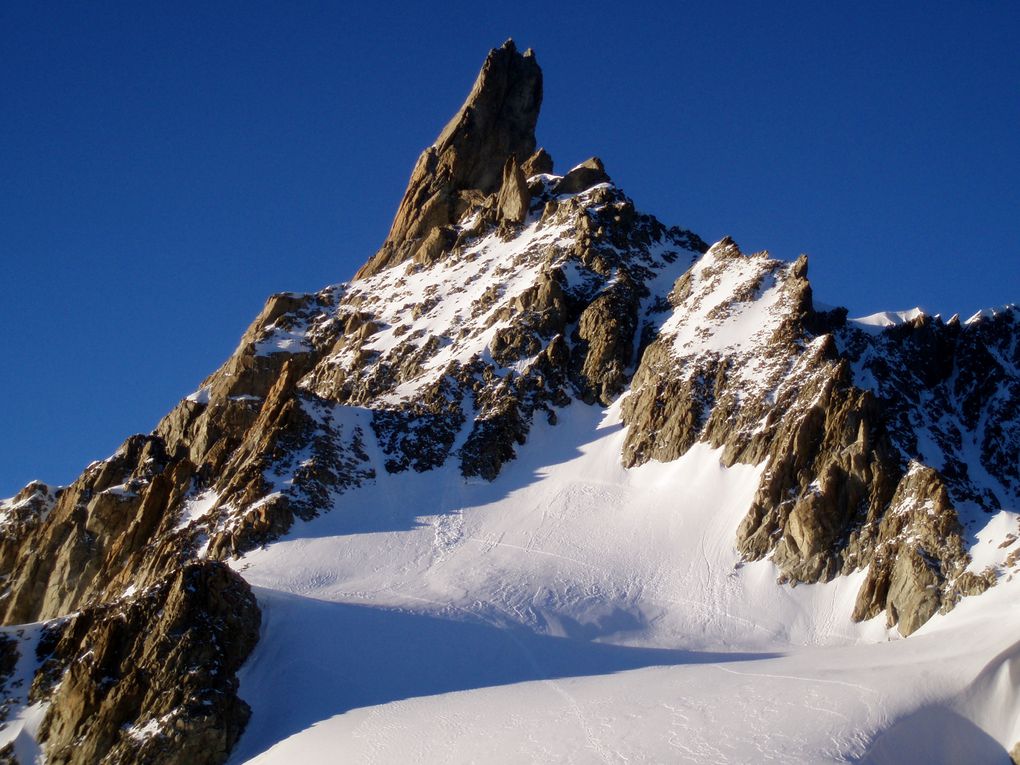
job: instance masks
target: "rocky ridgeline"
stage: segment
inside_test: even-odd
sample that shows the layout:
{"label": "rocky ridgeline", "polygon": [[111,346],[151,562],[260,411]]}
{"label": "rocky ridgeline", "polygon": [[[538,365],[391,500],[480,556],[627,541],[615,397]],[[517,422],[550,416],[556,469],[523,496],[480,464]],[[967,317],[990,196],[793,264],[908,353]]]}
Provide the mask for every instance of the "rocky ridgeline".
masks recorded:
{"label": "rocky ridgeline", "polygon": [[868,568],[852,618],[869,619],[886,610],[889,623],[909,635],[937,612],[949,610],[963,595],[979,593],[995,582],[995,571],[972,571],[960,515],[991,512],[1016,495],[1020,369],[1016,362],[1017,315],[1012,308],[964,325],[923,316],[880,332],[847,322],[845,310],[814,311],[805,258],[791,264],[769,259],[765,253],[745,257],[730,240],[723,240],[678,281],[668,297],[672,312],[643,356],[622,411],[629,427],[624,453],[625,464],[674,459],[700,440],[722,448],[726,463],[768,464],[752,507],[737,531],[736,546],[751,560],[769,557],[779,570],[781,583],[816,582]]}
{"label": "rocky ridgeline", "polygon": [[[856,383],[881,401],[885,426],[902,459],[909,461],[909,470],[897,488],[892,512],[878,525],[876,552],[854,618],[865,619],[881,611],[872,594],[887,592],[891,619],[904,612],[902,603],[913,604],[905,633],[921,625],[935,609],[950,609],[960,595],[979,593],[995,582],[995,570],[965,571],[968,521],[1015,504],[1020,492],[1020,314],[1014,306],[983,313],[962,324],[955,316],[947,322],[923,315],[878,333],[866,332],[851,323],[837,333],[837,344],[851,365]],[[903,581],[912,582],[904,602]]]}
{"label": "rocky ridgeline", "polygon": [[743,253],[727,238],[710,249],[699,237],[640,213],[595,157],[559,176],[534,137],[543,83],[535,57],[508,44],[491,52],[464,106],[417,162],[387,240],[351,282],[308,295],[272,296],[231,357],[147,436],[136,436],[62,490],[34,483],[0,506],[0,611],[6,625],[50,619],[32,699],[49,705],[40,734],[52,762],[222,762],[244,727],[248,709],[236,696],[235,674],[257,639],[259,611],[243,580],[221,562],[284,535],[294,522],[331,510],[349,489],[388,473],[431,470],[454,459],[465,478],[491,480],[524,443],[536,415],[555,423],[558,409],[575,400],[604,407],[620,399],[628,431],[622,459],[627,466],[676,459],[699,440],[722,448],[726,463],[767,464],[757,495],[733,542],[748,559],[771,558],[783,583],[818,582],[867,567],[853,619],[882,613],[906,635],[939,611],[995,582],[994,571],[969,571],[967,519],[1019,494],[1020,386],[1016,310],[1008,309],[963,324],[925,317],[883,330],[847,322],[845,310],[815,311],[804,257],[792,264]]}

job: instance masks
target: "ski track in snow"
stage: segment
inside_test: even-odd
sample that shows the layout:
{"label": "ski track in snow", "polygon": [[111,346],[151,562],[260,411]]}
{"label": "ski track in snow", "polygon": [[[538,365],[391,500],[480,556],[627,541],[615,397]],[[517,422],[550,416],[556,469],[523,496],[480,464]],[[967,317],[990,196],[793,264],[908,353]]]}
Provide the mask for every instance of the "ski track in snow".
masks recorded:
{"label": "ski track in snow", "polygon": [[[919,726],[936,742],[944,729],[979,752],[993,740],[980,725],[1018,706],[994,681],[974,679],[999,655],[1020,655],[1002,624],[1020,629],[1020,605],[1007,583],[934,619],[907,641],[886,630],[882,617],[859,625],[848,619],[863,573],[822,584],[778,587],[768,561],[740,564],[731,540],[756,488],[761,467],[722,467],[717,453],[701,444],[673,463],[620,468],[619,404],[604,411],[575,404],[562,411],[559,426],[536,423],[527,444],[492,484],[464,483],[454,466],[422,474],[387,475],[346,495],[333,513],[297,525],[287,537],[238,561],[264,609],[263,637],[241,675],[240,695],[253,706],[253,717],[231,763],[406,762],[866,762],[881,763],[902,734]],[[995,733],[1004,740],[1015,732],[1003,722]],[[928,751],[929,763],[950,761]]]}

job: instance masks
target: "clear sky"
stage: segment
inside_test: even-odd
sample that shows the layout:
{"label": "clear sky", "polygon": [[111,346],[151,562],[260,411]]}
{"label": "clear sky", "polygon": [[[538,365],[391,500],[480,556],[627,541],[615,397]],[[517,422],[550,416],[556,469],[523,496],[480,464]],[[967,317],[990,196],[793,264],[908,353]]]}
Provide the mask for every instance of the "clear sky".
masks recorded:
{"label": "clear sky", "polygon": [[539,138],[562,170],[596,153],[640,208],[713,241],[729,233],[747,251],[767,249],[782,259],[809,253],[816,296],[861,314],[920,305],[933,312],[968,314],[987,305],[1020,301],[1020,2],[832,3],[792,3],[550,3],[134,2],[0,3],[0,344],[0,496],[9,496],[30,479],[69,483],[91,459],[106,457],[129,433],[145,431],[229,354],[269,293],[313,290],[348,278],[382,241],[414,161],[463,100],[488,49],[512,36],[521,48],[533,46],[546,77]]}

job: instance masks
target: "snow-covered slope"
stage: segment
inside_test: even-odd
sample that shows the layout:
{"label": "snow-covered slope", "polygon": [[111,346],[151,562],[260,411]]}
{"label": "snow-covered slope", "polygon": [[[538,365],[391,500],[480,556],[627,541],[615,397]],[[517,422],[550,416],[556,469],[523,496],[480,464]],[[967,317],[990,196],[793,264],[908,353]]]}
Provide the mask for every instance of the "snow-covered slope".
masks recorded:
{"label": "snow-covered slope", "polygon": [[[1012,627],[1018,620],[1004,541],[1017,527],[1015,511],[1002,507],[975,536],[999,556],[977,549],[970,568],[983,570],[992,557],[1005,580],[991,593],[928,622],[906,645],[882,615],[857,623],[850,618],[865,571],[793,588],[776,586],[777,571],[771,560],[747,561],[733,543],[768,465],[731,463],[720,448],[698,441],[675,460],[622,467],[629,432],[621,417],[630,392],[605,407],[573,403],[557,411],[556,425],[536,420],[524,444],[491,483],[465,479],[455,460],[428,471],[386,474],[337,498],[336,508],[234,564],[256,588],[266,623],[263,639],[242,675],[241,694],[253,703],[252,723],[233,758],[237,762],[330,761],[341,753],[357,761],[717,761],[901,761],[906,748],[934,763],[1003,755],[1014,731],[997,720],[1013,697],[979,679],[1014,649]],[[706,357],[747,360],[732,376],[747,399],[775,394],[815,369],[812,340],[796,360],[766,352],[797,299],[783,281],[794,265],[711,249],[686,276],[687,301],[656,327],[689,376]],[[453,322],[478,296],[459,297],[464,261],[453,259],[412,282],[400,267],[353,286],[359,306],[379,304],[387,327],[410,325],[409,335],[453,337],[439,364],[425,364],[395,403],[400,404],[449,365],[485,352],[495,333],[482,328],[504,303],[497,301],[477,323]],[[541,275],[526,264],[537,240],[554,253],[566,237],[560,227],[537,239],[533,223],[518,240],[479,244],[465,252],[476,273],[487,275],[497,262],[508,279],[499,300],[512,301]],[[455,294],[449,307],[414,312],[414,307],[446,288]],[[393,347],[392,328],[371,345],[383,361]],[[388,459],[377,438],[364,443],[372,465]],[[657,282],[660,299],[686,269],[680,267]],[[976,629],[988,638],[979,645],[965,637]],[[527,362],[502,374],[527,374]]]}
{"label": "snow-covered slope", "polygon": [[[1016,689],[1008,677],[1020,622],[1015,596],[1017,506],[1011,493],[999,493],[987,511],[966,514],[966,569],[997,581],[992,591],[931,618],[906,643],[882,613],[857,622],[851,618],[870,573],[866,565],[816,583],[777,587],[781,572],[770,557],[752,561],[734,544],[772,464],[771,454],[749,464],[733,457],[735,436],[712,425],[722,395],[710,400],[692,444],[672,459],[622,466],[635,425],[624,422],[632,391],[626,388],[608,407],[574,402],[529,425],[524,442],[491,482],[472,480],[454,458],[423,471],[386,472],[338,497],[332,510],[234,563],[256,590],[266,620],[262,641],[241,675],[241,695],[253,704],[252,722],[233,762],[331,761],[341,755],[357,761],[615,762],[902,761],[1001,761],[1016,734]],[[833,363],[830,321],[844,344],[867,343],[869,358],[898,359],[883,328],[842,326],[837,313],[819,315],[813,337],[790,331],[802,308],[804,265],[746,256],[724,241],[690,267],[651,254],[638,321],[666,346],[678,380],[687,385],[711,365],[726,367],[740,439],[773,438],[783,405],[798,418],[820,405]],[[368,366],[385,364],[403,336],[449,338],[376,401],[402,408],[451,369],[482,357],[502,380],[528,377],[541,353],[507,365],[488,354],[507,311],[551,267],[572,276],[561,280],[567,295],[585,283],[571,258],[574,225],[545,225],[536,212],[516,239],[486,239],[424,272],[397,266],[344,289],[384,327],[369,342]],[[391,460],[385,428],[366,429],[364,448],[371,465]],[[458,454],[479,412],[461,401],[464,418],[446,454]],[[878,551],[927,542],[908,527],[899,537],[880,537]],[[866,362],[848,368],[852,384],[869,391]],[[351,352],[343,347],[331,363],[355,374]],[[980,483],[981,457],[964,455],[974,486]],[[903,491],[889,512],[903,517],[914,496]],[[893,438],[907,463],[926,455]],[[307,387],[323,395],[323,379],[312,374]],[[904,465],[901,487],[917,472]],[[608,286],[589,275],[590,291]]]}
{"label": "snow-covered slope", "polygon": [[[466,483],[454,469],[389,476],[348,496],[343,506],[235,563],[257,592],[265,620],[264,636],[241,676],[241,695],[253,703],[253,720],[232,761],[265,763],[354,761],[361,762],[752,762],[773,759],[791,762],[960,762],[961,751],[978,763],[1003,757],[1017,711],[1014,685],[982,679],[1019,654],[1020,594],[1012,581],[935,619],[906,641],[879,618],[855,625],[848,618],[860,576],[792,588],[778,588],[770,562],[742,563],[731,541],[755,491],[761,467],[723,467],[718,451],[699,444],[675,462],[623,470],[618,459],[625,435],[617,404],[605,410],[573,404],[555,427],[540,424],[519,457],[491,484]],[[909,749],[922,759],[903,759]]]}

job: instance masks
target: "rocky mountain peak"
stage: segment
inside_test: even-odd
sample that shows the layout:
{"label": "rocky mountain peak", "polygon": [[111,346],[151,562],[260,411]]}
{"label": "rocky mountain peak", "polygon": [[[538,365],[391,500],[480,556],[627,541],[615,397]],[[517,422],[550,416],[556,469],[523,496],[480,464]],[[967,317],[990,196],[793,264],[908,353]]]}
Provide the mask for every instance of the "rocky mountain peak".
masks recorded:
{"label": "rocky mountain peak", "polygon": [[439,135],[435,142],[422,153],[416,164],[386,240],[380,250],[356,274],[355,279],[365,278],[413,257],[432,232],[455,223],[467,208],[500,189],[508,159],[525,164],[536,151],[535,131],[542,99],[542,72],[531,49],[520,53],[511,39],[490,51],[465,102]]}
{"label": "rocky mountain peak", "polygon": [[[698,631],[738,622],[787,634],[786,614],[821,625],[813,635],[878,619],[867,631],[910,634],[960,602],[1020,575],[1020,312],[1012,305],[945,322],[918,309],[849,319],[845,308],[815,308],[805,255],[793,263],[742,250],[729,236],[713,244],[641,212],[594,156],[559,175],[535,139],[543,76],[533,55],[508,42],[490,53],[465,103],[417,162],[389,235],[354,280],[312,293],[272,295],[231,356],[146,435],[136,435],[65,488],[34,482],[0,505],[0,623],[22,642],[0,636],[0,734],[5,686],[25,685],[8,707],[24,717],[29,704],[47,704],[36,735],[53,763],[138,762],[221,765],[250,719],[255,732],[265,724],[239,695],[239,669],[263,632],[271,641],[284,620],[275,614],[263,628],[248,566],[296,569],[298,586],[345,598],[408,587],[458,585],[449,602],[413,599],[542,631],[573,623],[585,640],[628,632],[667,602],[681,604],[672,616]],[[842,595],[792,596],[793,586],[837,581]],[[11,673],[30,650],[40,662],[28,684]],[[293,565],[314,536],[324,553]],[[336,513],[322,540],[316,517]],[[811,611],[810,597],[833,605]]]}

